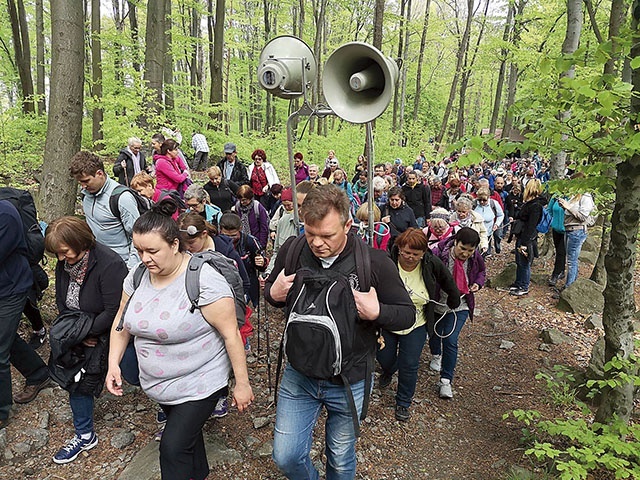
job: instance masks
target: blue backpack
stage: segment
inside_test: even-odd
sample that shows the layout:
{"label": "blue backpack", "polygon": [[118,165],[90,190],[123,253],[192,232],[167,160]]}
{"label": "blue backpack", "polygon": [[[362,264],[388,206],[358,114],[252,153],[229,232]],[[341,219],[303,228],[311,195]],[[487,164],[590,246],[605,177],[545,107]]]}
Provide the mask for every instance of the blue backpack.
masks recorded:
{"label": "blue backpack", "polygon": [[551,225],[552,220],[552,216],[550,211],[546,206],[542,208],[542,215],[540,220],[535,229],[540,233],[545,234],[549,232]]}

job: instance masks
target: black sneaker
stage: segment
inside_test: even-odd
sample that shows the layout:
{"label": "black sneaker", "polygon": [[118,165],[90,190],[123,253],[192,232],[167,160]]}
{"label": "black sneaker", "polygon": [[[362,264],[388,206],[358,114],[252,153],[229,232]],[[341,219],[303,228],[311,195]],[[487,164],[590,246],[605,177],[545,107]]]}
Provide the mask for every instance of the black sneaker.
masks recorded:
{"label": "black sneaker", "polygon": [[384,372],[380,375],[378,384],[381,389],[385,388],[389,386],[392,380],[393,374],[389,374],[385,372]]}
{"label": "black sneaker", "polygon": [[528,294],[529,292],[529,290],[528,289],[524,289],[520,288],[512,291],[510,291],[510,295],[517,296],[523,296]]}
{"label": "black sneaker", "polygon": [[43,333],[35,332],[32,334],[28,343],[34,350],[36,350],[42,346],[45,342],[46,341],[47,333],[46,328],[45,328]]}
{"label": "black sneaker", "polygon": [[395,416],[396,420],[405,422],[409,420],[410,416],[410,413],[408,407],[400,406],[401,405],[396,405],[395,410]]}
{"label": "black sneaker", "polygon": [[509,291],[513,291],[521,289],[520,288],[520,287],[514,284],[513,284],[509,286]]}

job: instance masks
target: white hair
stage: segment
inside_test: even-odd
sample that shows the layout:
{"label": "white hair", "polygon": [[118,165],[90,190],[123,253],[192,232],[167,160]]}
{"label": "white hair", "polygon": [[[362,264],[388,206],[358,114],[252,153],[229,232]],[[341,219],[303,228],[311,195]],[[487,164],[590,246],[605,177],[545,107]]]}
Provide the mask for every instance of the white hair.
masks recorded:
{"label": "white hair", "polygon": [[129,147],[134,145],[135,144],[140,144],[141,146],[142,142],[140,138],[136,137],[130,137],[129,139],[128,137],[127,143]]}

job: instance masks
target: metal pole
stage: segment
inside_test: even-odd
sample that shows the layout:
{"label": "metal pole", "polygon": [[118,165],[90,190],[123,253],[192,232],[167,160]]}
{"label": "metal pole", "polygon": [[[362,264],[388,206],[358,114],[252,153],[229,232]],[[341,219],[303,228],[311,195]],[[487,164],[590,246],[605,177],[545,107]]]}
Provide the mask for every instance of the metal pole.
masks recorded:
{"label": "metal pole", "polygon": [[373,208],[374,202],[373,179],[374,151],[372,122],[367,122],[366,125],[367,160],[367,172],[368,192],[367,197],[368,217],[369,245],[373,247],[374,235],[375,230],[374,221],[374,212]]}

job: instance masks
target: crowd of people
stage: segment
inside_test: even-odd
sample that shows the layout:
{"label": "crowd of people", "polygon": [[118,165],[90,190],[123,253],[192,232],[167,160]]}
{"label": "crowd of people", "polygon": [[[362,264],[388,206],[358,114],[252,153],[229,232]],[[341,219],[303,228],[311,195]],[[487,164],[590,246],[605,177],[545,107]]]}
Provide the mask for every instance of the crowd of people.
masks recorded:
{"label": "crowd of people", "polygon": [[[75,435],[57,451],[52,461],[64,465],[99,444],[93,421],[94,400],[105,387],[116,396],[123,395],[123,381],[139,386],[156,403],[162,479],[205,479],[209,473],[202,430],[208,418],[226,416],[230,403],[242,413],[254,400],[245,356],[252,348],[241,332],[232,281],[208,262],[198,269],[198,301],[190,297],[190,265],[195,256],[208,252],[230,259],[247,306],[259,307],[262,288],[267,302],[284,309],[287,322],[282,345],[287,358],[278,392],[273,459],[288,479],[319,478],[310,456],[312,434],[322,408],[327,410],[326,433],[327,478],[354,478],[356,466],[355,443],[368,405],[376,360],[379,367],[378,388],[389,388],[397,374],[394,417],[399,421],[409,421],[423,347],[429,345],[429,368],[439,373],[438,392],[441,399],[453,399],[459,335],[467,320],[473,317],[476,293],[485,285],[486,260],[512,242],[517,274],[509,293],[517,297],[529,294],[531,266],[537,254],[538,225],[547,212],[557,257],[548,284],[556,289],[567,273],[564,289],[577,280],[578,256],[592,218],[593,196],[589,192],[568,196],[547,194],[548,167],[537,155],[461,167],[455,153],[438,163],[420,154],[410,166],[398,160],[373,166],[373,229],[369,228],[367,160],[361,154],[352,173],[344,170],[332,149],[322,165],[307,165],[301,152],[294,154],[295,189],[282,184],[264,149],[253,150],[249,167],[238,158],[235,143],[225,143],[220,163],[208,167],[209,148],[202,134],[193,134],[194,170],[206,170],[208,183],[195,184],[178,138],[151,137],[152,161],[146,162],[141,140],[132,136],[109,172],[101,157],[82,150],[69,161],[69,173],[80,185],[84,218],[63,217],[50,222],[43,239],[46,250],[58,260],[55,270],[55,295],[58,315],[50,330],[52,358],[48,367],[32,349],[42,344],[44,326],[35,325],[31,347],[15,332],[33,286],[25,237],[0,234],[0,267],[4,296],[0,297],[0,310],[6,318],[0,338],[0,377],[10,386],[10,361],[26,379],[24,390],[13,395],[15,403],[29,403],[53,380],[69,393]],[[0,200],[0,232],[15,231],[21,217],[11,203]],[[8,424],[11,388],[0,393],[0,429]],[[294,216],[294,190],[298,213]]]}

